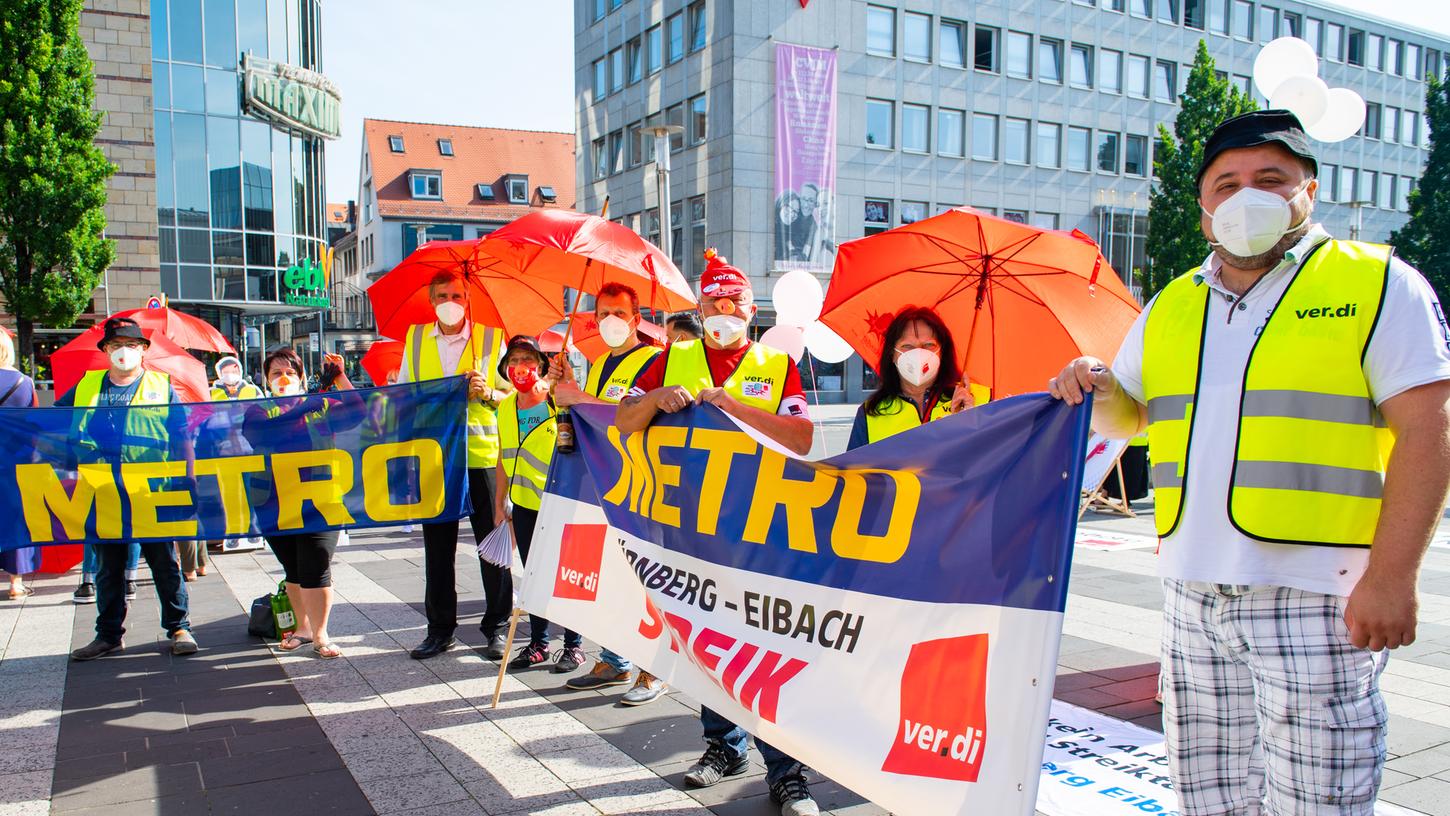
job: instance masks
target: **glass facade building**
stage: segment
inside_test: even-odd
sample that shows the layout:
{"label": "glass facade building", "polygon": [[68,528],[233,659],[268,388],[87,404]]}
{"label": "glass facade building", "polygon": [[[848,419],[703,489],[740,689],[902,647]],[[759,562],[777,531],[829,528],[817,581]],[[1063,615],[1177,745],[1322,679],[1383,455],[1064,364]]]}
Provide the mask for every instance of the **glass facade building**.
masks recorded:
{"label": "glass facade building", "polygon": [[150,0],[160,287],[174,306],[215,320],[230,337],[241,333],[233,321],[237,315],[305,311],[282,303],[279,281],[285,269],[305,259],[319,261],[326,247],[324,212],[324,147],[322,139],[284,130],[243,111],[240,64],[244,53],[320,72],[320,0]]}

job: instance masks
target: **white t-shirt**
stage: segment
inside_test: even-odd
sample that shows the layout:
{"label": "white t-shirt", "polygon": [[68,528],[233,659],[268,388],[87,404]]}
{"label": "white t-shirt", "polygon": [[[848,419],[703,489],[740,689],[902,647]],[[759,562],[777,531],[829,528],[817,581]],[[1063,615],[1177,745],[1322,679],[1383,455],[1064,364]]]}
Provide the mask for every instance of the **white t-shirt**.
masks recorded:
{"label": "white t-shirt", "polygon": [[[1187,491],[1178,528],[1160,545],[1159,572],[1162,577],[1224,584],[1284,586],[1346,597],[1362,575],[1368,559],[1368,549],[1267,543],[1248,538],[1230,524],[1227,511],[1228,492],[1245,370],[1255,340],[1292,279],[1292,272],[1311,249],[1331,236],[1316,224],[1279,265],[1256,283],[1240,302],[1222,285],[1218,257],[1211,255],[1197,274],[1211,287],[1200,384],[1186,474]],[[1396,258],[1391,264],[1381,314],[1365,354],[1364,371],[1373,399],[1378,405],[1408,389],[1450,378],[1450,333],[1433,291],[1418,271]],[[1154,304],[1150,302],[1131,328],[1113,364],[1113,373],[1126,392],[1141,404],[1145,402],[1142,376],[1144,323]]]}

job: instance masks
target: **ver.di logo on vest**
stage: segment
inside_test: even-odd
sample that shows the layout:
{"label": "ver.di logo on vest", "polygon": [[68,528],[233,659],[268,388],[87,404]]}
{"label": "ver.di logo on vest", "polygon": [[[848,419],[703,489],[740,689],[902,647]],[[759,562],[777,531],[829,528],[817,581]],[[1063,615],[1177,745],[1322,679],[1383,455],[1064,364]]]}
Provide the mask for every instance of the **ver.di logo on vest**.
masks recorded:
{"label": "ver.di logo on vest", "polygon": [[1296,309],[1296,317],[1300,319],[1325,317],[1330,318],[1353,317],[1357,315],[1357,304],[1349,303],[1338,307],[1330,306],[1318,307],[1310,309]]}

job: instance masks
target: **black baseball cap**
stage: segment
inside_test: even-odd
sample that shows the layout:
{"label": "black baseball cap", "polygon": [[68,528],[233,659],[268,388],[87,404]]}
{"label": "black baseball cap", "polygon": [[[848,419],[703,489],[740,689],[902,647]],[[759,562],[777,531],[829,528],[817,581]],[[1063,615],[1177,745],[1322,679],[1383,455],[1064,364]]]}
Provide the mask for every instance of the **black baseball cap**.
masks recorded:
{"label": "black baseball cap", "polygon": [[151,343],[135,320],[128,318],[117,317],[108,319],[103,326],[103,336],[96,346],[103,350],[108,342],[118,339],[134,339],[139,340],[149,347]]}
{"label": "black baseball cap", "polygon": [[499,375],[507,378],[507,358],[516,350],[523,349],[534,353],[540,361],[542,367],[548,367],[548,358],[541,350],[535,338],[527,335],[516,335],[509,340],[505,352],[499,361],[498,370]]}
{"label": "black baseball cap", "polygon": [[1311,165],[1316,176],[1318,172],[1318,163],[1309,146],[1309,140],[1302,124],[1296,115],[1285,109],[1271,109],[1243,114],[1226,120],[1217,127],[1205,143],[1202,161],[1197,174],[1197,182],[1200,183],[1207,169],[1218,156],[1227,150],[1254,147],[1272,143],[1277,144]]}

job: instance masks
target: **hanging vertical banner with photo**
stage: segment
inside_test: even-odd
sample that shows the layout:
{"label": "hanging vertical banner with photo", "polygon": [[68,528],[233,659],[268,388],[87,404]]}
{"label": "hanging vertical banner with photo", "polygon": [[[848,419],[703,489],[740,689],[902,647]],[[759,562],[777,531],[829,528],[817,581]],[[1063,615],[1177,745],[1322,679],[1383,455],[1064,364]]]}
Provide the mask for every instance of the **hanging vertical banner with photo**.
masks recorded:
{"label": "hanging vertical banner with photo", "polygon": [[776,48],[776,97],[774,270],[806,269],[828,271],[834,264],[836,246],[834,241],[836,160],[836,90],[837,60],[835,51],[781,43]]}

